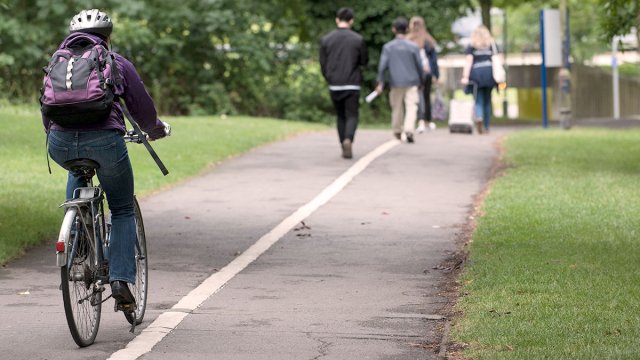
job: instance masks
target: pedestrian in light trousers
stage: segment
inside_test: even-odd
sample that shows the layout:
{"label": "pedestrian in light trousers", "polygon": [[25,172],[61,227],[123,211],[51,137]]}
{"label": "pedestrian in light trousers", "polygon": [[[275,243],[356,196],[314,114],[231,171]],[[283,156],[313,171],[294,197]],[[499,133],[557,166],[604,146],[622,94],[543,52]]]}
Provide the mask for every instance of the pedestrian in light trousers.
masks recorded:
{"label": "pedestrian in light trousers", "polygon": [[416,44],[406,38],[409,23],[405,17],[399,17],[393,21],[392,31],[395,35],[394,39],[383,46],[378,69],[378,83],[375,91],[380,95],[384,88],[385,74],[388,70],[390,89],[389,98],[392,111],[392,128],[395,138],[401,139],[403,132],[408,143],[414,143],[414,132],[417,115],[419,96],[418,88],[423,78],[423,66],[419,48]]}

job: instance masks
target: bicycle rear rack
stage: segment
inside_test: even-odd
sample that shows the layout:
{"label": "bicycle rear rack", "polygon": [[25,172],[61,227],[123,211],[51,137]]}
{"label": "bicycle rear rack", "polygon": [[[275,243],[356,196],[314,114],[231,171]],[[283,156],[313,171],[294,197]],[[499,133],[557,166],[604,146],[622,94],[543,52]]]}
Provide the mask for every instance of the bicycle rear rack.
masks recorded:
{"label": "bicycle rear rack", "polygon": [[[92,209],[95,203],[101,201],[103,196],[103,192],[101,188],[97,187],[83,187],[75,190],[74,193],[74,198],[66,201],[58,207],[68,208],[76,208],[79,214],[80,213],[84,212],[83,208],[87,208]],[[67,245],[72,232],[60,232],[56,246],[56,266],[61,267],[67,265]],[[63,223],[62,229],[71,229],[70,224]],[[74,221],[74,218],[65,217],[65,221]],[[87,226],[83,220],[83,226]]]}

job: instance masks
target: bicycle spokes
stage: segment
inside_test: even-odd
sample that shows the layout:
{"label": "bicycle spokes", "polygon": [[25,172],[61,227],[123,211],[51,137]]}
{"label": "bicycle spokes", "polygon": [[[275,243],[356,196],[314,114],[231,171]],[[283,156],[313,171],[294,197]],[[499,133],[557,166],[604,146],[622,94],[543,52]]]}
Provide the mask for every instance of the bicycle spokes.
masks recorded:
{"label": "bicycle spokes", "polygon": [[[61,267],[61,286],[66,317],[74,341],[81,347],[87,346],[93,343],[99,327],[102,294],[104,287],[101,283],[96,281],[99,254],[97,253],[92,234],[88,232],[88,228],[84,223],[81,212],[79,208],[68,209],[63,224],[68,224],[72,229],[62,229],[60,234],[70,234],[67,247],[69,251],[66,265]],[[65,219],[73,216],[73,221]]]}

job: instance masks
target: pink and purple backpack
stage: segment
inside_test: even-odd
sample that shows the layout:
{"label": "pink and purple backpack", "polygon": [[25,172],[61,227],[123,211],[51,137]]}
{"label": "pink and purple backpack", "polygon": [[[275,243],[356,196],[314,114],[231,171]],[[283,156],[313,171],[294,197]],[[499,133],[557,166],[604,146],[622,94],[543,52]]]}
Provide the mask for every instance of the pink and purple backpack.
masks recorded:
{"label": "pink and purple backpack", "polygon": [[45,73],[40,101],[42,114],[48,119],[61,126],[73,127],[98,123],[106,120],[110,115],[115,96],[114,92],[115,82],[117,78],[117,69],[114,56],[109,50],[89,37],[79,36],[65,47],[58,50],[54,53],[48,65],[43,69]]}

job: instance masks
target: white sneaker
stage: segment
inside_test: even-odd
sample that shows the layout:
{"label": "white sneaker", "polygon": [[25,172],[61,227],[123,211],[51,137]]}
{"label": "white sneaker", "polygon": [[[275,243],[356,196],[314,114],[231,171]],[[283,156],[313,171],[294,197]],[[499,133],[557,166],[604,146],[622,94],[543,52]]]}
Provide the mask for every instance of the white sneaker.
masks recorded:
{"label": "white sneaker", "polygon": [[435,130],[436,128],[436,124],[433,122],[429,122],[429,129],[431,130]]}
{"label": "white sneaker", "polygon": [[423,120],[419,120],[419,125],[418,123],[417,131],[418,133],[422,133],[426,130],[425,121]]}

